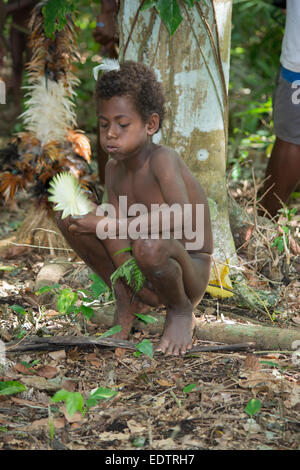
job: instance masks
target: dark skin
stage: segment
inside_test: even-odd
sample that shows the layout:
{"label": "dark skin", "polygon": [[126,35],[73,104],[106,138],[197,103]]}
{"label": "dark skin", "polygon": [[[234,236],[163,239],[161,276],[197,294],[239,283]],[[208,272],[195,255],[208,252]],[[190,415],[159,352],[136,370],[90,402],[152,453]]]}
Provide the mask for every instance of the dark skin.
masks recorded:
{"label": "dark skin", "polygon": [[[118,280],[116,286],[116,301],[115,324],[121,324],[122,330],[118,337],[127,338],[134,318],[134,313],[143,312],[152,306],[165,305],[167,310],[164,331],[157,349],[167,354],[181,355],[192,347],[192,334],[195,320],[193,310],[203,297],[209,278],[213,243],[207,202],[202,188],[178,154],[171,149],[153,144],[150,139],[159,129],[159,116],[154,112],[145,123],[135,107],[131,98],[127,96],[117,96],[107,100],[100,101],[100,140],[103,150],[111,155],[106,167],[106,183],[109,201],[116,209],[117,238],[101,240],[96,236],[96,224],[106,218],[91,213],[79,219],[69,218],[59,222],[59,226],[70,244],[82,259],[110,286],[110,277],[114,270],[129,258],[128,251],[114,256],[120,249],[131,246],[137,263],[147,280],[145,285],[132,300],[133,292],[122,280]],[[151,204],[192,204],[194,221],[196,204],[204,204],[204,246],[200,249],[189,252],[185,249],[186,239],[141,239],[135,240],[118,238],[120,227],[138,218],[125,216],[119,212],[119,196],[127,196],[128,207],[135,203],[141,203],[147,206],[148,212],[144,219],[150,222]],[[171,219],[171,231],[175,228]]]}
{"label": "dark skin", "polygon": [[118,2],[115,0],[102,0],[101,5],[101,11],[97,18],[97,24],[93,34],[95,41],[100,43],[102,47],[99,52],[101,56],[108,55],[109,57],[118,58],[118,42],[119,38],[118,31],[117,22]]}
{"label": "dark skin", "polygon": [[29,61],[30,57],[30,52],[26,47],[27,39],[26,35],[27,27],[31,12],[37,1],[35,0],[12,0],[5,4],[4,4],[3,0],[0,0],[0,46],[4,39],[1,35],[7,16],[12,15],[12,24],[10,28],[10,45],[7,45],[10,49],[12,57],[13,72],[12,79],[12,83],[14,94],[14,101],[16,109],[16,114],[19,114],[21,110],[21,89],[23,69],[23,55],[26,50],[26,60]]}
{"label": "dark skin", "polygon": [[[99,54],[102,56],[107,56],[111,58],[118,58],[118,48],[119,38],[117,21],[118,3],[116,0],[102,0],[101,5],[101,11],[97,19],[97,25],[93,33],[94,38],[96,42],[100,43],[101,47]],[[98,171],[100,183],[104,185],[105,183],[105,167],[107,162],[108,156],[103,150],[100,145],[100,138],[99,125],[98,123],[97,142],[98,164]],[[97,110],[97,114],[99,114],[98,109]]]}
{"label": "dark skin", "polygon": [[269,162],[267,167],[266,174],[267,179],[265,183],[264,190],[265,195],[261,202],[262,206],[267,210],[269,214],[273,217],[277,214],[278,210],[282,208],[282,202],[287,203],[290,195],[299,181],[300,181],[300,145],[287,142],[282,140],[277,137],[275,142]]}

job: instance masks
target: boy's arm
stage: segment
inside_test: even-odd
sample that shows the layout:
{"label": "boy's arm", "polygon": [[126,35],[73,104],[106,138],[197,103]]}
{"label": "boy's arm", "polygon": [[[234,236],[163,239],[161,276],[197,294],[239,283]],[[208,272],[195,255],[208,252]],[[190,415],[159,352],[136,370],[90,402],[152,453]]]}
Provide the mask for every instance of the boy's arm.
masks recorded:
{"label": "boy's arm", "polygon": [[[169,223],[168,229],[172,232],[179,230],[181,234],[184,221],[184,213],[183,208],[185,204],[189,204],[185,209],[190,209],[189,198],[186,186],[181,174],[179,158],[177,152],[167,149],[162,149],[154,154],[151,158],[150,169],[157,181],[160,187],[164,202],[157,210],[153,210],[142,215],[124,218],[117,218],[116,223],[116,231],[117,235],[126,231],[133,221],[135,226],[139,225],[139,231],[140,235],[161,234],[163,230],[163,219]],[[189,216],[192,217],[192,212]]]}
{"label": "boy's arm", "polygon": [[[135,222],[135,226],[139,224],[139,233],[147,235],[156,233],[157,234],[162,233],[163,226],[162,219],[168,220],[170,224],[169,228],[171,232],[178,230],[182,230],[184,219],[184,215],[183,208],[184,204],[189,204],[189,199],[186,186],[181,175],[178,154],[174,151],[167,149],[161,149],[152,156],[150,166],[152,172],[158,182],[164,201],[166,207],[157,209],[157,216],[154,223],[152,215],[155,211],[144,213],[146,214],[130,217],[119,215],[117,211],[117,217],[112,225],[116,232],[116,237],[121,234],[128,233],[128,227],[131,222]],[[111,187],[110,198],[109,202],[114,203],[113,196],[117,199],[112,190],[113,184],[113,171],[110,176],[112,176],[111,185],[109,183],[107,188]],[[175,204],[171,212],[169,207]],[[118,207],[118,201],[116,203]]]}
{"label": "boy's arm", "polygon": [[181,173],[178,154],[175,151],[167,149],[163,149],[160,151],[155,153],[151,159],[151,169],[158,182],[165,203],[170,206],[176,203],[182,205],[190,203],[189,199],[187,189]]}
{"label": "boy's arm", "polygon": [[[173,151],[165,149],[151,156],[151,169],[158,182],[166,205],[165,209],[159,211],[159,217],[157,225],[157,233],[161,233],[162,229],[162,220],[165,214],[170,220],[170,231],[175,230],[174,221],[179,222],[179,230],[182,226],[183,222],[183,211],[181,210],[185,204],[189,204],[189,200],[186,186],[182,178],[177,154]],[[115,209],[116,218],[112,217],[95,216],[94,214],[89,214],[81,219],[75,219],[74,227],[74,231],[88,233],[95,233],[97,228],[106,232],[110,226],[113,228],[114,235],[118,237],[121,234],[127,233],[128,228],[128,224],[134,220],[139,221],[141,229],[145,229],[145,234],[153,233],[151,213],[152,212],[134,217],[119,216],[119,206],[118,199],[113,189],[115,180],[117,177],[113,160],[109,160],[106,166],[106,185],[108,196],[108,203],[113,205]],[[175,217],[173,212],[170,213],[169,207],[176,203],[179,208],[179,215],[182,217]],[[112,218],[114,223],[109,224]],[[101,220],[102,224],[97,226]]]}
{"label": "boy's arm", "polygon": [[[104,221],[108,222],[108,218],[101,215],[102,211],[96,209],[102,206],[97,206],[93,211],[84,216],[76,218],[75,216],[70,218],[71,223],[69,226],[69,230],[71,233],[92,234],[97,234],[97,227],[99,222],[104,219]],[[107,202],[113,206],[115,211],[115,216],[118,216],[119,209],[118,208],[118,200],[113,190],[113,184],[115,177],[115,166],[113,160],[109,160],[106,165],[105,174],[106,187],[108,198]],[[105,225],[103,222],[103,230],[105,229]]]}

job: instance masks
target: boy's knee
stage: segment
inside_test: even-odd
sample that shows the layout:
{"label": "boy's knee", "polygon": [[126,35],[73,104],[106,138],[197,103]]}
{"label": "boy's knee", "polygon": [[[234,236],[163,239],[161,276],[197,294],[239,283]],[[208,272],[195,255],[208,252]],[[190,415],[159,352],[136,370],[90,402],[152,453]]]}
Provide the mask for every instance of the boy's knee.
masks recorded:
{"label": "boy's knee", "polygon": [[147,239],[138,239],[133,242],[132,248],[134,257],[139,265],[144,266],[157,266],[164,262],[167,255],[167,252],[164,240],[158,239],[159,240]]}

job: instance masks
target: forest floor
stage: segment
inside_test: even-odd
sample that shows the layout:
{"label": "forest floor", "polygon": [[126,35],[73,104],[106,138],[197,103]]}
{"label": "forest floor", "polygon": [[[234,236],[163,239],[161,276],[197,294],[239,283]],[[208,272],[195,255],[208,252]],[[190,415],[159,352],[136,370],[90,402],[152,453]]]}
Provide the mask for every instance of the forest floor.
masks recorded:
{"label": "forest floor", "polygon": [[[16,394],[0,395],[0,449],[30,450],[51,449],[129,450],[142,449],[146,450],[259,449],[294,450],[300,447],[300,381],[299,358],[290,351],[266,351],[219,353],[205,353],[175,357],[154,354],[153,359],[143,354],[139,357],[126,349],[99,348],[84,350],[77,347],[55,351],[6,352],[6,361],[0,360],[0,382],[16,381],[26,386],[26,390]],[[101,333],[108,329],[79,315],[60,315],[55,296],[41,298],[36,295],[38,274],[45,265],[63,263],[67,268],[59,280],[60,288],[69,288],[74,292],[91,287],[90,271],[73,255],[50,256],[47,251],[16,247],[12,257],[2,252],[0,267],[0,339],[5,343],[15,340],[23,341],[32,335],[43,337],[93,335]],[[254,267],[246,273],[253,289],[263,288],[272,292],[276,283],[277,300],[271,309],[256,309],[241,303],[234,297],[227,299],[216,299],[206,294],[195,314],[203,324],[216,322],[298,328],[300,338],[300,290],[298,257],[292,257],[288,277],[269,283],[265,276],[255,276]],[[85,399],[99,386],[118,392],[112,398],[99,401],[83,415],[78,411],[70,417],[63,402],[53,404],[50,400],[58,390],[64,389],[70,392],[80,392]],[[17,201],[17,205],[10,209],[2,204],[0,208],[1,225],[0,240],[12,238],[32,204],[31,199],[23,194]],[[250,178],[230,183],[230,193],[240,203],[251,200],[254,188]],[[137,343],[146,338],[154,345],[159,341],[159,334],[135,329],[130,340]],[[254,397],[261,406],[252,419],[245,410],[247,405]],[[103,295],[98,311],[113,308],[113,302]],[[23,309],[16,313],[15,304]],[[296,204],[298,216],[300,206]]]}

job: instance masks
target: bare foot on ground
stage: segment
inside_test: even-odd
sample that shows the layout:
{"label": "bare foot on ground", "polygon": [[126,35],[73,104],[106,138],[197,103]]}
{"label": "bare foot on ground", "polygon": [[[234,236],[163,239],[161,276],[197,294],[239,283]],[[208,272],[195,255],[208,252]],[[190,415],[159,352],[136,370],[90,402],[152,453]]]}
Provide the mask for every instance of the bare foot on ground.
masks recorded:
{"label": "bare foot on ground", "polygon": [[167,312],[163,336],[156,350],[164,353],[168,355],[184,355],[192,346],[192,340],[193,330],[195,326],[196,320],[192,310],[192,305],[184,310],[168,310]]}
{"label": "bare foot on ground", "polygon": [[122,329],[120,332],[113,336],[114,338],[123,339],[128,339],[131,329],[133,321],[137,318],[134,314],[137,313],[146,313],[150,311],[151,307],[139,301],[125,306],[117,305],[115,312],[114,321],[114,325],[121,325]]}

